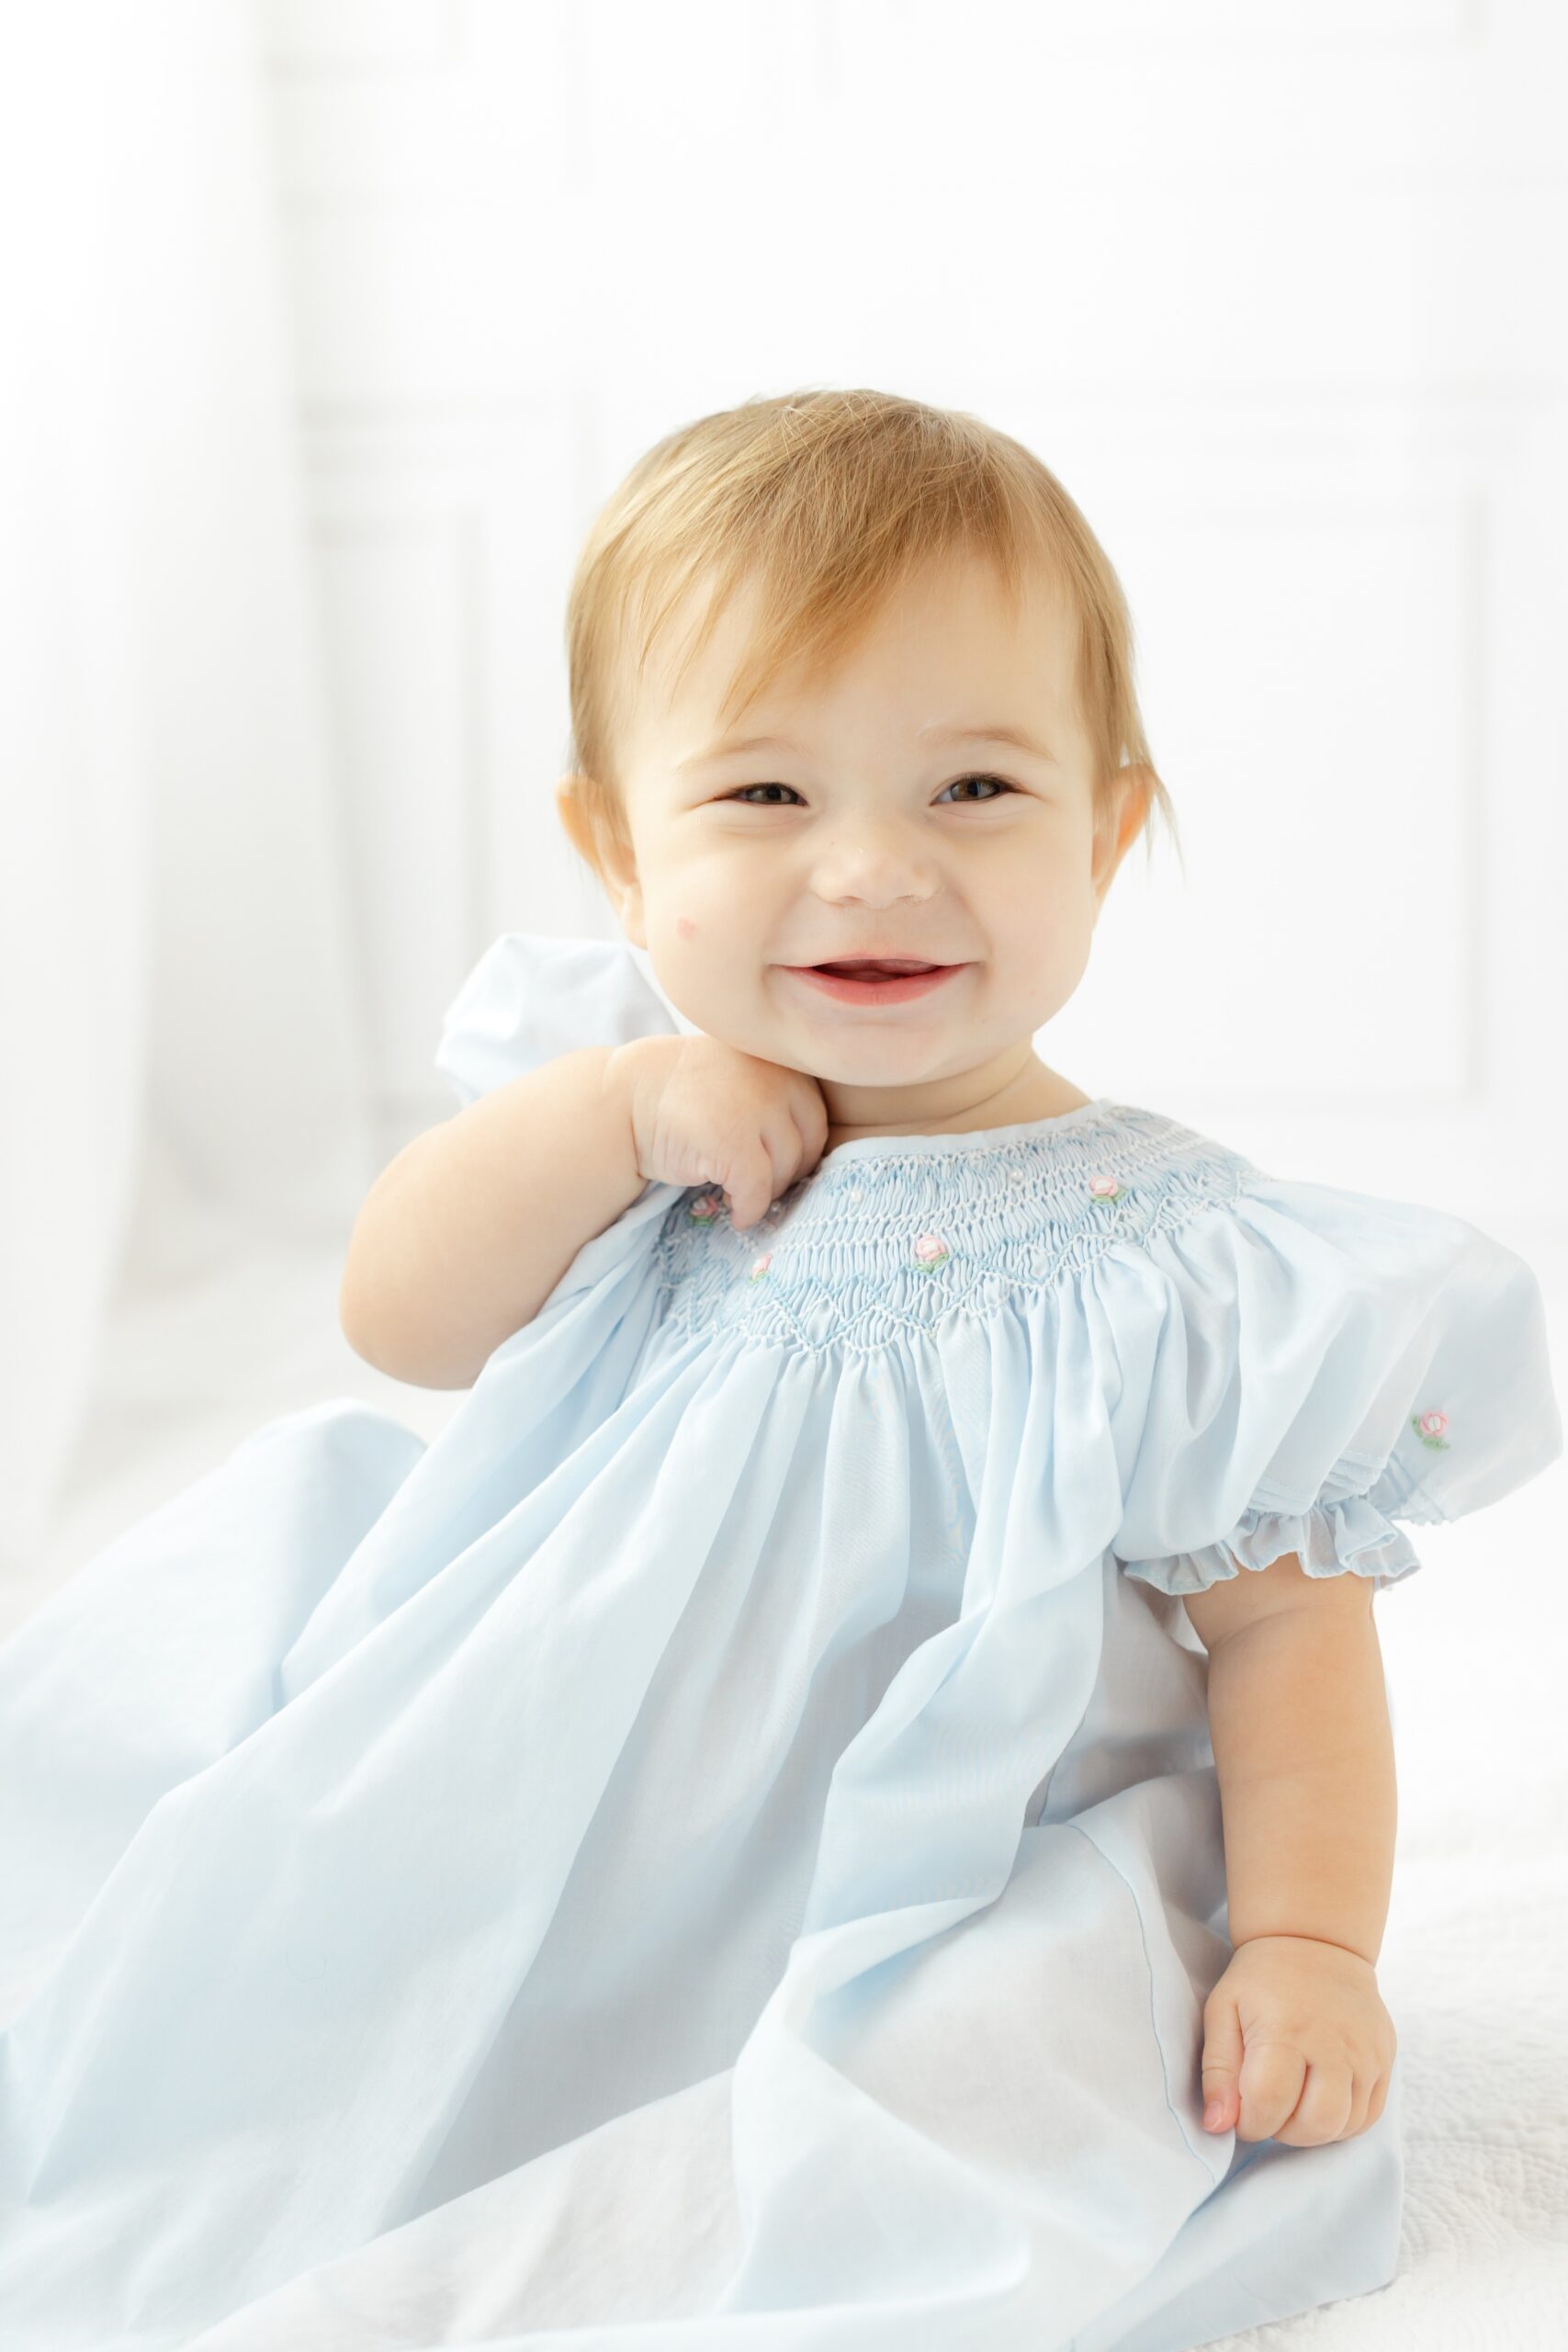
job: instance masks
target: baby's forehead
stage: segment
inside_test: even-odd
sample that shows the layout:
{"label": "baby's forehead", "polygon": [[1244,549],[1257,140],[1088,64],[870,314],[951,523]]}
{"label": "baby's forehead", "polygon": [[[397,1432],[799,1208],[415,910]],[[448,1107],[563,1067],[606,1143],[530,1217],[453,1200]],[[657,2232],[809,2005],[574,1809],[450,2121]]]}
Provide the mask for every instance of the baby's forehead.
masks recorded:
{"label": "baby's forehead", "polygon": [[[732,586],[704,581],[694,584],[640,642],[632,635],[626,645],[620,687],[626,737],[657,738],[660,754],[670,756],[676,738],[682,757],[711,747],[718,739],[774,735],[829,700],[868,646],[895,652],[878,673],[884,692],[912,714],[912,726],[934,716],[937,701],[964,702],[973,685],[977,711],[989,685],[1019,684],[1069,706],[1076,698],[1077,615],[1065,586],[1035,567],[1013,598],[994,565],[980,557],[931,563],[838,633],[819,621],[800,648],[765,628],[767,582],[744,576]],[[901,663],[895,649],[912,637],[925,639],[926,660]],[[963,609],[967,628],[950,626]]]}

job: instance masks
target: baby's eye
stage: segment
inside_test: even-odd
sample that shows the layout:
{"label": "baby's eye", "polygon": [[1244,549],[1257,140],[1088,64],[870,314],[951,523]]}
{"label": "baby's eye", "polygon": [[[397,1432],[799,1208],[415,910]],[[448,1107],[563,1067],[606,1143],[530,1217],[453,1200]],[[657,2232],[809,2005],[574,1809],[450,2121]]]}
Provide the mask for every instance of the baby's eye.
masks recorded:
{"label": "baby's eye", "polygon": [[[996,792],[985,795],[983,800],[972,801],[970,805],[983,805],[999,795],[1014,792],[1016,788],[1004,779],[987,775],[974,775],[958,779],[952,785],[943,788],[943,793],[956,791],[963,785],[988,785],[996,786]],[[720,797],[730,800],[745,800],[748,795],[754,793],[792,793],[797,800],[801,797],[792,787],[774,781],[740,787]],[[750,801],[750,806],[774,806],[786,805],[777,801]]]}
{"label": "baby's eye", "polygon": [[944,787],[944,791],[956,791],[962,785],[987,784],[997,786],[997,793],[985,795],[985,801],[970,803],[973,805],[981,805],[1002,794],[1014,792],[1016,788],[1004,779],[987,775],[975,775],[957,779],[952,786]]}

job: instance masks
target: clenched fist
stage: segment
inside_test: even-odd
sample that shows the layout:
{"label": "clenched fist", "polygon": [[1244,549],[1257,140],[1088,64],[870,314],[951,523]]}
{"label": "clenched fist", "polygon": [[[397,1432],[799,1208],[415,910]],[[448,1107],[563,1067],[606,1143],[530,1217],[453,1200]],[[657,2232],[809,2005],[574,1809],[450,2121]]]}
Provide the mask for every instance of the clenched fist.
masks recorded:
{"label": "clenched fist", "polygon": [[1373,1963],[1343,1947],[1309,1938],[1285,1935],[1253,1938],[1238,1946],[1204,2005],[1201,2071],[1206,2130],[1234,2130],[1244,2142],[1273,2138],[1289,2145],[1314,2145],[1358,2135],[1382,2114],[1396,2043],[1393,2025],[1380,1996]]}
{"label": "clenched fist", "polygon": [[816,1167],[826,1143],[829,1123],[823,1095],[814,1077],[753,1056],[699,1034],[635,1039],[617,1048],[607,1064],[607,1082],[621,1086],[630,1116],[638,1171],[645,1179],[679,1185],[713,1184],[723,1190],[732,1226],[741,1229],[754,1224],[789,1184]]}

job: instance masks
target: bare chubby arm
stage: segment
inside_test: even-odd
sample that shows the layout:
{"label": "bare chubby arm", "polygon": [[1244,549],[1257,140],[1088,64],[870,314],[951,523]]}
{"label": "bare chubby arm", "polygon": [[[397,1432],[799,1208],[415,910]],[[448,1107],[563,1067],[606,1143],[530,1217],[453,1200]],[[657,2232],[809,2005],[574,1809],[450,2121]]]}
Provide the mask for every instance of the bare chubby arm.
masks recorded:
{"label": "bare chubby arm", "polygon": [[1376,1964],[1391,1894],[1396,1817],[1394,1756],[1382,1661],[1372,1614],[1373,1582],[1348,1570],[1330,1577],[1310,1577],[1292,1553],[1260,1570],[1239,1567],[1235,1577],[1185,1597],[1186,1611],[1209,1653],[1208,1708],[1221,1798],[1231,1941],[1292,1935],[1336,1944]]}
{"label": "bare chubby arm", "polygon": [[418,1385],[469,1386],[497,1347],[532,1319],[585,1243],[610,1227],[641,1194],[646,1182],[719,1184],[738,1228],[755,1223],[783,1189],[818,1162],[829,1127],[821,1091],[814,1078],[700,1033],[657,1035],[569,1053],[494,1090],[410,1144],[377,1180],[352,1232],[339,1298],[343,1329],[355,1351],[387,1373]]}
{"label": "bare chubby arm", "polygon": [[[585,1242],[607,1228],[642,1193],[627,1083],[633,1057],[613,1046],[593,1046],[569,1053],[490,1091],[449,1119],[418,1136],[388,1165],[367,1197],[351,1234],[340,1290],[341,1328],[356,1353],[393,1377],[421,1386],[446,1389],[470,1386],[497,1345],[531,1320]],[[641,1041],[649,1052],[677,1040]]]}

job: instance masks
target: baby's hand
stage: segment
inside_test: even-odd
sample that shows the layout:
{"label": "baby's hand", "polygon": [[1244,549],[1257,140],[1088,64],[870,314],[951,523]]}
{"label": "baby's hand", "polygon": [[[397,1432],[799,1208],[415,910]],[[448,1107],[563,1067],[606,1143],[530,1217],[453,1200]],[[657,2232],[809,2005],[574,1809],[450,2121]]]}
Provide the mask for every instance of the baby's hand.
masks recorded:
{"label": "baby's hand", "polygon": [[638,1170],[645,1179],[684,1186],[708,1182],[723,1189],[733,1226],[743,1228],[756,1222],[786,1186],[817,1166],[826,1142],[829,1122],[820,1087],[808,1074],[745,1053],[703,1033],[631,1040],[609,1057],[609,1080],[625,1088]]}
{"label": "baby's hand", "polygon": [[1240,1944],[1204,2003],[1201,2077],[1205,2097],[1204,2127],[1218,2132],[1233,2128],[1244,2142],[1272,2138],[1292,2145],[1314,2145],[1356,2136],[1382,2115],[1396,2045],[1393,2025],[1379,1994],[1373,1963],[1339,1945],[1283,1934],[1252,1939]]}

